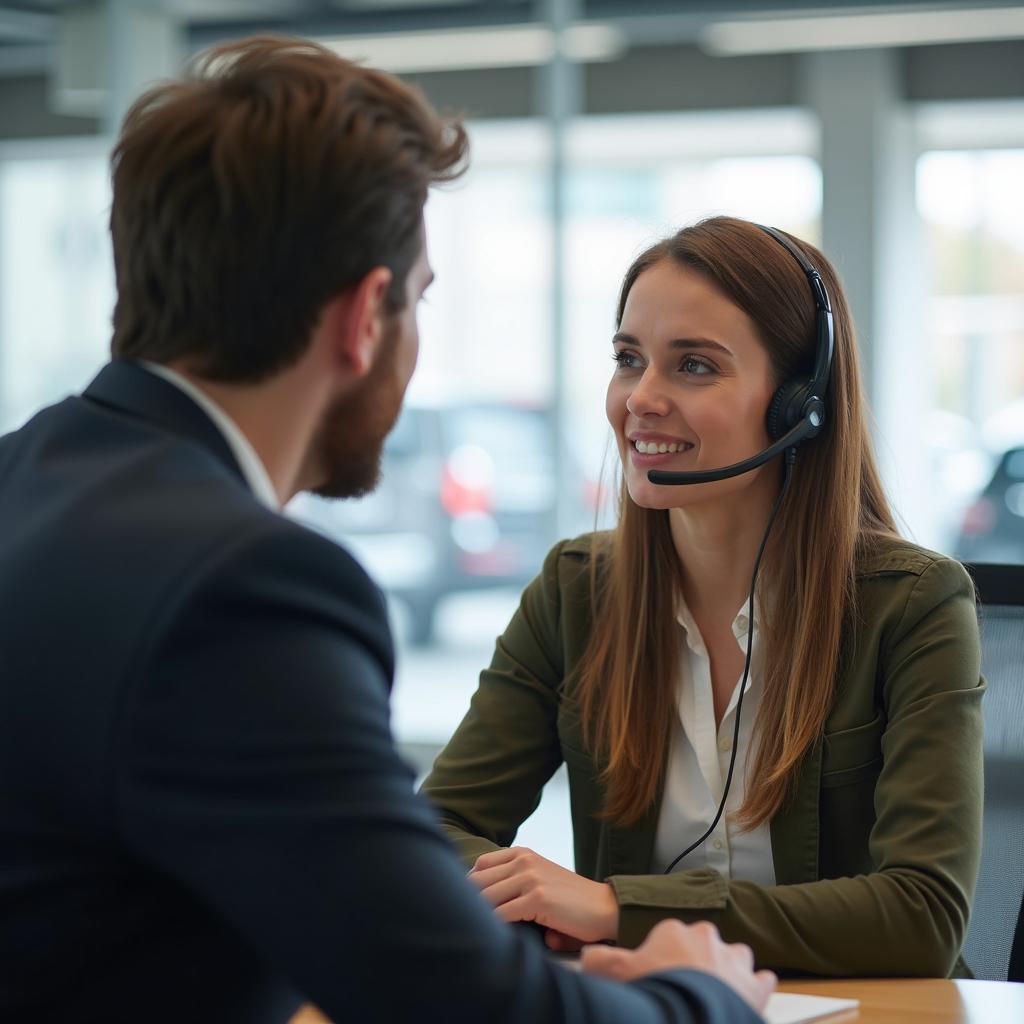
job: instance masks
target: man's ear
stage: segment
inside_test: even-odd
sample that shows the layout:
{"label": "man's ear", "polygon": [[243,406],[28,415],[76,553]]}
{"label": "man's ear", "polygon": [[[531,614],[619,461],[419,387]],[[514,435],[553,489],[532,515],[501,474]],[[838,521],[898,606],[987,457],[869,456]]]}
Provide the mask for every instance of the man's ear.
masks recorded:
{"label": "man's ear", "polygon": [[356,378],[365,376],[373,365],[384,331],[387,314],[386,301],[393,275],[389,267],[379,266],[369,271],[361,280],[333,300],[325,311],[324,322],[332,327],[333,349],[336,356]]}

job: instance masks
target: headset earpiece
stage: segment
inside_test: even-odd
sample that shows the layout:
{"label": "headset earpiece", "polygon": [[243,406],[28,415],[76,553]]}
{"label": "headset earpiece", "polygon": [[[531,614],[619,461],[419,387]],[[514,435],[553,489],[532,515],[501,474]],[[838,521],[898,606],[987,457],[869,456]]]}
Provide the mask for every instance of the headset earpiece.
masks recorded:
{"label": "headset earpiece", "polygon": [[803,420],[807,421],[804,435],[805,439],[816,436],[824,424],[824,401],[811,393],[811,382],[806,379],[795,379],[786,382],[776,391],[769,405],[766,418],[769,437],[773,440],[779,439]]}
{"label": "headset earpiece", "polygon": [[809,395],[808,381],[804,379],[794,379],[786,382],[777,389],[769,405],[767,413],[767,430],[770,438],[775,441],[789,431],[800,420],[802,408]]}

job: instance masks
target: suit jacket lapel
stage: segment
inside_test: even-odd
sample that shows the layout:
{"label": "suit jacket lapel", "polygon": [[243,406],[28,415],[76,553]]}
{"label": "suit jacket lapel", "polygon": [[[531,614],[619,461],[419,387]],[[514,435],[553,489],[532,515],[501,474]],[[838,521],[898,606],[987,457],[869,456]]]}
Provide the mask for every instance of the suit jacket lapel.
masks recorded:
{"label": "suit jacket lapel", "polygon": [[222,433],[201,408],[186,394],[165,380],[132,362],[116,360],[107,364],[83,392],[83,398],[98,403],[121,413],[139,418],[174,435],[194,441],[209,451],[249,490],[244,475]]}

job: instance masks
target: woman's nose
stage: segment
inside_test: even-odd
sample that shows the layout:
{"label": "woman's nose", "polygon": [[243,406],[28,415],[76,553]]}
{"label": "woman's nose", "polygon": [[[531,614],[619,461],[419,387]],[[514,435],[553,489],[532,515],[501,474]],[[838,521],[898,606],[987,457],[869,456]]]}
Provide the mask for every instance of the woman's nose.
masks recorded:
{"label": "woman's nose", "polygon": [[626,403],[627,410],[633,415],[638,417],[649,416],[666,416],[670,410],[670,402],[655,371],[649,366],[627,398]]}

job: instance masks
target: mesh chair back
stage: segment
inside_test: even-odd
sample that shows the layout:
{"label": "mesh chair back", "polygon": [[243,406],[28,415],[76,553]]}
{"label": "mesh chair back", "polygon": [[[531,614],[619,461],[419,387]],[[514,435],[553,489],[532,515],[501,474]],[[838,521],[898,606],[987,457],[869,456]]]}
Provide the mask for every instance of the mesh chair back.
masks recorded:
{"label": "mesh chair back", "polygon": [[1022,898],[1020,913],[1017,924],[1016,932],[1010,959],[1008,974],[1008,981],[1024,982],[1024,898]]}
{"label": "mesh chair back", "polygon": [[978,592],[982,653],[982,671],[988,686],[983,702],[985,789],[983,841],[981,868],[963,955],[977,979],[1007,980],[1012,950],[1024,899],[1024,566],[968,565]]}

